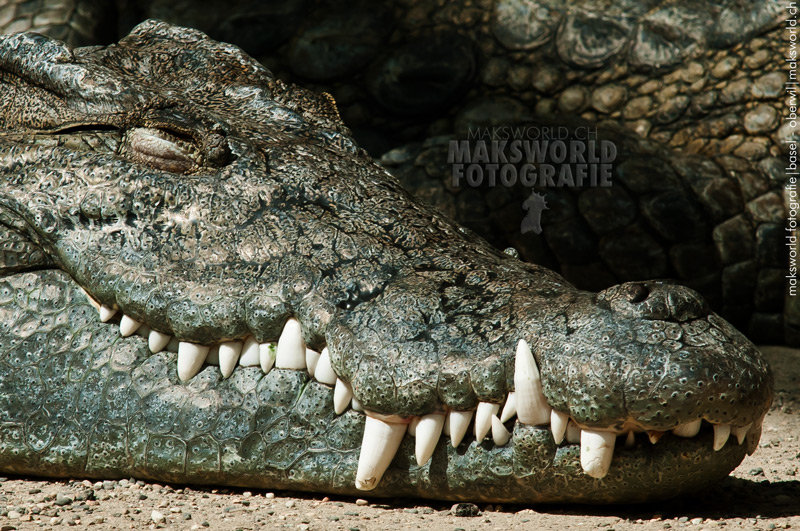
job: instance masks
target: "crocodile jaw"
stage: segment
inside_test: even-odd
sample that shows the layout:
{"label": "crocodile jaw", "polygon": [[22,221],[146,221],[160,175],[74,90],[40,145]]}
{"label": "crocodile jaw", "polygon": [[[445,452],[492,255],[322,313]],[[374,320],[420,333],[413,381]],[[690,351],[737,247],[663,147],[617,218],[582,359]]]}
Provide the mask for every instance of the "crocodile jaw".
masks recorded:
{"label": "crocodile jaw", "polygon": [[[328,347],[333,409],[343,412],[349,403],[365,410],[370,418],[352,486],[380,488],[387,468],[412,423],[422,444],[413,453],[421,460],[436,458],[437,432],[449,430],[452,446],[460,447],[473,415],[476,446],[491,432],[494,447],[518,446],[519,434],[531,434],[526,425],[547,424],[546,408],[558,429],[549,438],[580,439],[582,457],[576,460],[592,481],[611,473],[617,433],[636,444],[636,432],[677,430],[685,436],[702,415],[681,413],[677,421],[623,414],[624,402],[610,394],[605,407],[591,410],[600,399],[572,386],[559,390],[557,382],[577,371],[580,383],[616,374],[594,360],[610,353],[593,330],[629,333],[703,317],[701,307],[685,290],[661,288],[680,307],[658,305],[658,295],[640,302],[610,291],[597,298],[577,291],[556,275],[505,257],[424,206],[413,203],[385,173],[355,148],[341,123],[319,110],[320,101],[282,85],[247,57],[196,32],[188,32],[205,64],[233,64],[242,76],[227,86],[201,88],[219,91],[223,109],[206,109],[204,92],[190,104],[142,117],[127,111],[160,96],[115,69],[115,53],[181,52],[169,38],[185,38],[184,30],[149,22],[119,46],[73,53],[40,37],[10,36],[0,48],[6,69],[26,77],[33,98],[43,103],[57,93],[57,112],[31,124],[12,112],[11,135],[0,137],[0,157],[7,186],[3,194],[4,220],[15,230],[27,226],[25,235],[92,295],[102,320],[110,321],[118,308],[122,337],[145,331],[153,351],[174,346],[178,378],[191,387],[204,363],[217,357],[222,374],[238,377],[234,358],[257,366],[268,377],[302,370]],[[63,132],[73,120],[121,130],[118,149],[90,154],[68,145],[20,145],[14,134]],[[759,401],[735,403],[744,413],[723,411],[711,418],[717,425],[754,426],[769,394],[768,371],[756,366]],[[499,410],[513,390],[524,420],[513,425]],[[580,373],[585,360],[566,349],[587,347],[598,370]],[[650,387],[646,380],[634,382],[633,390],[646,394]],[[635,363],[641,352],[621,352],[623,361]],[[210,140],[188,145],[180,133]],[[315,261],[334,253],[333,268]],[[725,448],[723,426],[713,446]],[[224,113],[249,120],[217,120]],[[244,223],[248,230],[237,240],[237,228]],[[316,163],[330,159],[337,161],[329,167]],[[306,112],[292,97],[310,105]],[[524,349],[533,345],[538,359]],[[216,245],[203,245],[211,234]],[[42,170],[43,159],[54,163]],[[635,337],[634,346],[648,343]],[[237,203],[238,209],[218,208]]]}

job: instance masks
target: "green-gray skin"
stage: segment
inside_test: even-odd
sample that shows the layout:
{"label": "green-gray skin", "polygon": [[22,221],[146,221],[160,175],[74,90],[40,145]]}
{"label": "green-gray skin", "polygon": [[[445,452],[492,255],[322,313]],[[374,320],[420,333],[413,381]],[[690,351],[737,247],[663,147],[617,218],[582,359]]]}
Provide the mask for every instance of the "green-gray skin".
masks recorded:
{"label": "green-gray skin", "polygon": [[[351,410],[338,417],[332,410],[332,389],[309,378],[305,371],[238,367],[227,381],[211,366],[184,384],[178,380],[173,353],[150,354],[142,337],[120,338],[116,326],[100,323],[83,290],[100,302],[183,341],[208,345],[252,335],[260,342],[275,341],[289,316],[301,321],[306,345],[318,351],[327,345],[336,375],[349,384],[364,410],[403,417],[474,408],[479,401],[501,403],[514,388],[515,346],[523,338],[532,346],[548,403],[586,428],[621,428],[626,422],[655,433],[701,418],[714,424],[754,425],[743,445],[732,442],[713,452],[709,428],[689,440],[667,434],[654,446],[641,434],[632,449],[617,448],[608,475],[597,481],[582,472],[577,444],[554,445],[550,430],[508,421],[512,441],[501,446],[469,436],[454,450],[443,436],[429,464],[417,466],[412,438],[408,436],[373,495],[515,502],[623,502],[659,499],[708,486],[726,476],[756,444],[771,400],[772,376],[756,348],[688,288],[663,282],[631,282],[596,293],[580,291],[549,270],[508,257],[426,205],[418,203],[351,141],[331,99],[282,83],[235,47],[212,41],[197,31],[147,21],[117,45],[71,50],[59,42],[32,33],[0,37],[0,219],[2,238],[0,313],[0,472],[64,477],[137,477],[165,481],[278,488],[352,494],[365,415]],[[143,144],[155,134],[173,147],[169,153]]]}

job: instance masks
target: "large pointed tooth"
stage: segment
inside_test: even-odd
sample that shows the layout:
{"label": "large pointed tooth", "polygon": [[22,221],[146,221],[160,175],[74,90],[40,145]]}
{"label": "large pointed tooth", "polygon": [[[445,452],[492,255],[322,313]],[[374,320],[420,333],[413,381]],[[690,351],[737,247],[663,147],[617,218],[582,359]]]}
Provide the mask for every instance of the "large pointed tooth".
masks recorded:
{"label": "large pointed tooth", "polygon": [[743,426],[737,427],[731,427],[731,434],[735,436],[739,445],[742,445],[745,439],[748,432],[752,426],[752,423]]}
{"label": "large pointed tooth", "polygon": [[123,337],[127,337],[133,334],[142,324],[142,323],[136,320],[129,316],[123,314],[120,323],[120,335]]}
{"label": "large pointed tooth", "polygon": [[713,447],[714,451],[718,451],[723,448],[729,437],[731,432],[731,424],[714,424],[714,438]]}
{"label": "large pointed tooth", "polygon": [[278,342],[275,366],[282,369],[306,369],[305,357],[306,349],[302,336],[302,329],[298,320],[293,317],[287,320]]}
{"label": "large pointed tooth", "polygon": [[552,409],[550,422],[552,434],[556,445],[561,444],[565,436],[569,422],[569,415],[565,413]]}
{"label": "large pointed tooth", "polygon": [[575,444],[580,443],[581,437],[581,429],[573,421],[569,421],[567,426],[566,433],[566,438],[567,442],[571,444]]}
{"label": "large pointed tooth", "polygon": [[678,426],[672,430],[673,434],[681,437],[690,438],[696,436],[699,432],[701,427],[702,419],[698,419]]}
{"label": "large pointed tooth", "polygon": [[494,443],[498,446],[502,446],[506,444],[511,438],[511,434],[497,416],[491,416],[492,430],[492,436]]}
{"label": "large pointed tooth", "polygon": [[499,404],[484,402],[479,402],[476,413],[475,422],[475,430],[476,440],[479,442],[485,438],[491,428],[491,418],[499,412]]}
{"label": "large pointed tooth", "polygon": [[244,341],[241,353],[238,362],[240,366],[252,367],[260,365],[260,346],[253,336],[247,336]]}
{"label": "large pointed tooth", "polygon": [[455,448],[461,443],[466,433],[475,411],[471,410],[461,411],[451,410],[448,416],[450,430],[451,444]]}
{"label": "large pointed tooth", "polygon": [[181,381],[187,381],[199,372],[204,362],[209,351],[210,347],[187,342],[179,342],[177,362],[178,368],[178,374]]}
{"label": "large pointed tooth", "polygon": [[351,386],[343,381],[337,378],[334,390],[334,409],[337,415],[342,414],[350,403],[353,394]]}
{"label": "large pointed tooth", "polygon": [[261,343],[259,346],[259,356],[262,372],[266,374],[270,372],[275,365],[276,361],[276,346],[272,343]]}
{"label": "large pointed tooth", "polygon": [[420,421],[421,421],[421,417],[416,416],[411,419],[407,431],[410,436],[415,437],[416,437],[416,428]]}
{"label": "large pointed tooth", "polygon": [[98,308],[99,316],[101,322],[107,322],[118,312],[116,310],[104,305],[100,305],[99,310]]}
{"label": "large pointed tooth", "polygon": [[599,479],[607,475],[613,455],[614,448],[616,439],[616,435],[612,432],[589,430],[585,429],[581,431],[581,465],[585,473],[591,477]]}
{"label": "large pointed tooth", "polygon": [[503,423],[507,422],[509,420],[517,414],[516,405],[516,393],[511,391],[508,395],[499,420]]}
{"label": "large pointed tooth", "polygon": [[314,371],[314,378],[320,382],[329,385],[335,385],[337,377],[332,368],[328,349],[326,346],[322,351]]}
{"label": "large pointed tooth", "polygon": [[539,370],[527,342],[522,338],[518,344],[516,352],[514,381],[515,385],[517,415],[520,422],[532,425],[541,425],[550,423],[550,407],[543,394]]}
{"label": "large pointed tooth", "polygon": [[214,345],[209,348],[209,351],[205,359],[204,364],[218,366],[220,365],[219,352],[219,345]]}
{"label": "large pointed tooth", "polygon": [[160,352],[166,348],[172,338],[170,334],[163,333],[155,330],[151,330],[148,339],[148,346],[151,352],[156,353]]}
{"label": "large pointed tooth", "polygon": [[305,359],[307,370],[308,368],[309,375],[314,376],[315,369],[321,355],[320,353],[311,349],[306,348]]}
{"label": "large pointed tooth", "polygon": [[232,373],[239,359],[243,346],[243,341],[231,341],[229,342],[224,342],[219,345],[219,365],[223,378],[228,378]]}
{"label": "large pointed tooth", "polygon": [[422,416],[416,426],[415,434],[416,438],[415,443],[415,453],[418,465],[422,466],[427,463],[432,455],[441,435],[446,415],[435,413]]}
{"label": "large pointed tooth", "polygon": [[746,436],[746,450],[749,455],[753,455],[757,448],[762,434],[762,425],[764,417],[762,417],[755,422],[753,426],[748,432]]}
{"label": "large pointed tooth", "polygon": [[366,419],[355,484],[356,488],[360,490],[372,490],[378,485],[384,473],[393,459],[406,432],[407,428],[407,423],[389,423],[367,415]]}

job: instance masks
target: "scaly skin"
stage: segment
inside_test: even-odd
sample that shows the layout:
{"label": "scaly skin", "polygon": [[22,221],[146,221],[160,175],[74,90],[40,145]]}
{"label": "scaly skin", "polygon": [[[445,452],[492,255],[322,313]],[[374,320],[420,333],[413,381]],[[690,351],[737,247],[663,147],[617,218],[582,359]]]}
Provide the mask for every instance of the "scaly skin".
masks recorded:
{"label": "scaly skin", "polygon": [[521,339],[531,345],[546,402],[586,431],[647,432],[653,437],[701,418],[714,425],[746,429],[747,446],[732,441],[712,452],[710,429],[685,441],[668,434],[652,449],[641,435],[630,450],[618,450],[605,477],[595,480],[582,473],[576,445],[555,446],[551,431],[511,419],[512,439],[503,444],[466,438],[455,450],[441,440],[429,464],[417,465],[408,436],[374,494],[505,501],[636,501],[660,498],[707,485],[728,473],[757,442],[771,398],[771,374],[755,347],[687,288],[662,282],[627,283],[596,294],[577,290],[553,272],[509,257],[410,197],[350,139],[331,99],[283,84],[238,49],[211,41],[199,32],[148,21],[115,46],[73,50],[41,36],[23,34],[0,38],[0,218],[8,244],[0,266],[10,275],[3,291],[0,380],[4,419],[0,471],[54,475],[133,476],[171,481],[278,487],[352,493],[364,415],[352,410],[339,417],[331,411],[331,390],[300,370],[239,368],[224,382],[212,366],[180,383],[170,352],[149,356],[140,337],[117,338],[113,329],[96,321],[78,285],[94,299],[184,343],[208,346],[253,336],[260,344],[277,340],[290,316],[300,321],[305,345],[318,351],[327,346],[336,377],[350,385],[361,409],[399,425],[417,416],[470,409],[481,403],[502,404],[515,388],[515,349]]}
{"label": "scaly skin", "polygon": [[[555,270],[579,288],[596,291],[620,282],[673,277],[701,293],[713,309],[758,343],[800,343],[800,312],[786,295],[783,191],[786,140],[797,135],[784,119],[785,6],[772,0],[700,2],[694,0],[589,2],[585,0],[407,0],[381,3],[302,0],[268,3],[252,0],[222,4],[209,0],[144,0],[135,2],[118,1],[117,18],[123,35],[138,21],[153,17],[208,32],[211,37],[238,45],[272,69],[280,79],[332,93],[357,142],[375,156],[414,140],[380,159],[408,191],[501,248],[513,246],[524,259]],[[543,234],[521,233],[522,204],[532,192],[525,186],[474,189],[463,183],[453,187],[445,146],[417,141],[455,132],[457,139],[468,138],[466,128],[545,120],[565,127],[579,116],[600,127],[612,122],[628,134],[614,134],[621,152],[616,161],[612,188],[542,189],[550,206],[542,217]],[[0,0],[0,33],[30,29],[74,44],[103,44],[114,40],[96,30],[115,28],[108,0]],[[630,187],[622,172],[656,185]],[[660,179],[648,178],[656,168]]]}

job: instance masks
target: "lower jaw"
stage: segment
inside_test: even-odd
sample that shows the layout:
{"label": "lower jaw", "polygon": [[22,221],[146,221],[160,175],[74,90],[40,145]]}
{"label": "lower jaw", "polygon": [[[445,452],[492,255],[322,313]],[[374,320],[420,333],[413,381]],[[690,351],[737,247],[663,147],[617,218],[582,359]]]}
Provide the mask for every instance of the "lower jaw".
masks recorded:
{"label": "lower jaw", "polygon": [[[111,397],[67,422],[45,425],[39,432],[52,431],[53,439],[48,448],[37,450],[27,445],[23,452],[10,452],[7,445],[0,443],[0,469],[4,473],[57,477],[107,479],[134,477],[161,482],[293,490],[371,497],[417,497],[448,500],[514,503],[630,503],[660,500],[704,489],[725,478],[746,456],[746,445],[729,444],[716,453],[711,449],[713,434],[708,430],[689,440],[667,434],[656,446],[643,439],[634,446],[616,451],[607,476],[596,480],[582,472],[579,444],[555,445],[550,430],[516,423],[510,443],[499,448],[489,438],[479,445],[472,437],[454,449],[444,437],[425,466],[416,465],[414,438],[406,436],[379,485],[367,494],[354,487],[365,416],[352,410],[338,417],[330,408],[332,390],[321,384],[306,379],[300,371],[274,370],[247,393],[240,393],[244,377],[221,380],[215,368],[206,368],[195,385],[187,386],[175,380],[145,396],[139,410],[118,424],[109,419],[97,419],[97,412],[123,414]],[[174,354],[148,355],[143,351],[126,373],[135,376],[174,366]],[[271,406],[269,411],[254,406],[258,396],[274,396],[278,392],[284,395],[286,405]],[[113,394],[138,393],[133,384],[113,390]],[[5,430],[6,438],[24,430],[23,425]],[[235,396],[239,409],[225,407]],[[201,428],[202,419],[217,418]]]}

